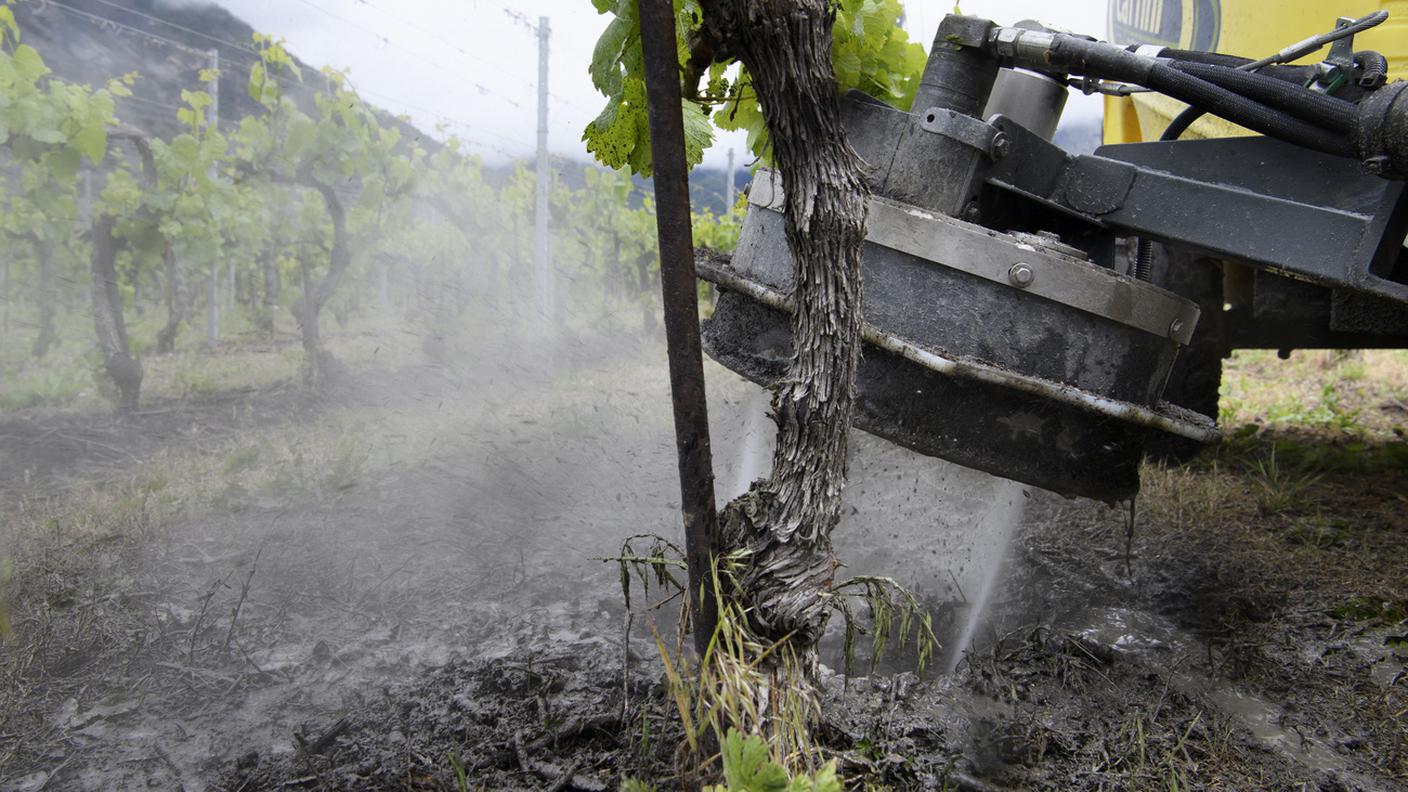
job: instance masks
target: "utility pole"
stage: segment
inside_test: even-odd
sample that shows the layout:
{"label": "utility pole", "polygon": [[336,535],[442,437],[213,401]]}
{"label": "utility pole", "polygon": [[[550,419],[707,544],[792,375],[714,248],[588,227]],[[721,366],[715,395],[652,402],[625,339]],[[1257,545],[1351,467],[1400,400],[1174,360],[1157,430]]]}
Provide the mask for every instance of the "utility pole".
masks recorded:
{"label": "utility pole", "polygon": [[550,26],[548,17],[540,16],[536,29],[539,47],[538,104],[535,222],[535,275],[537,290],[537,301],[542,320],[547,321],[554,315],[553,282],[548,233],[548,195],[550,187],[550,167],[547,143],[548,129],[548,79]]}
{"label": "utility pole", "polygon": [[[210,262],[207,316],[207,346],[212,353],[216,348],[218,340],[219,305],[218,307],[220,262],[217,248]],[[208,51],[210,78],[208,82],[207,91],[211,98],[210,109],[207,124],[208,130],[218,130],[219,118],[219,50],[213,48]],[[216,176],[216,168],[212,165],[210,175],[212,179]]]}
{"label": "utility pole", "polygon": [[726,176],[727,180],[725,193],[726,203],[724,210],[725,214],[731,214],[735,201],[735,153],[733,148],[729,148],[727,154],[727,163]]}

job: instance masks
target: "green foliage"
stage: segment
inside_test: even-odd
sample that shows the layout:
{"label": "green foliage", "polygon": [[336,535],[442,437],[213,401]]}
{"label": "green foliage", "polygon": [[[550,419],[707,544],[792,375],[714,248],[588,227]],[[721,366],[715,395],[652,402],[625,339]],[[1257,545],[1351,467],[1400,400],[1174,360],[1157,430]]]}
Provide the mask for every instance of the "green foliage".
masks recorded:
{"label": "green foliage", "polygon": [[759,736],[745,736],[731,729],[720,746],[725,784],[706,787],[705,792],[843,792],[843,786],[837,774],[834,760],[828,763],[814,774],[801,774],[791,777],[783,767],[772,761],[767,743]]}
{"label": "green foliage", "polygon": [[175,381],[181,393],[188,396],[213,394],[219,390],[219,384],[216,378],[199,365],[184,366],[175,372]]}
{"label": "green foliage", "polygon": [[1370,596],[1354,596],[1331,608],[1328,613],[1337,618],[1352,621],[1375,621],[1395,625],[1408,622],[1408,601],[1396,601]]}
{"label": "green foliage", "polygon": [[[595,88],[607,98],[605,109],[583,130],[588,151],[609,168],[628,168],[634,173],[650,175],[651,165],[642,58],[636,0],[592,0],[598,12],[614,17],[597,41],[589,71]],[[836,17],[833,28],[832,63],[840,92],[856,89],[906,110],[911,105],[926,58],[922,47],[910,41],[898,22],[904,10],[900,0],[841,0],[835,4]],[[686,141],[686,158],[691,166],[699,163],[713,136],[710,120],[724,130],[746,130],[749,149],[759,158],[768,159],[767,130],[750,74],[741,65],[734,71],[732,61],[711,64],[700,86],[692,86],[695,95],[684,100],[683,112]],[[678,57],[683,70],[689,59],[688,40],[699,27],[702,12],[697,0],[675,0]]]}
{"label": "green foliage", "polygon": [[854,672],[855,638],[865,632],[854,614],[850,600],[854,599],[865,605],[869,614],[869,631],[871,635],[870,670],[874,671],[892,645],[896,648],[912,647],[915,653],[915,665],[918,673],[923,674],[940,644],[933,630],[931,613],[913,593],[891,578],[870,576],[859,576],[836,584],[831,591],[831,602],[843,618],[843,655],[847,677]]}
{"label": "green foliage", "polygon": [[[632,172],[648,176],[652,170],[642,52],[636,0],[592,0],[599,13],[609,13],[614,17],[597,41],[589,71],[594,85],[608,100],[605,109],[586,127],[582,138],[590,152],[602,163],[614,169],[629,168]],[[713,140],[705,107],[686,100],[682,103],[687,161],[691,167],[702,161],[703,152]],[[699,13],[696,0],[675,0],[676,28],[682,31],[693,27]],[[682,60],[688,53],[681,50]]]}
{"label": "green foliage", "polygon": [[707,211],[695,211],[692,222],[692,229],[694,244],[699,247],[706,247],[723,252],[730,253],[736,248],[743,221],[742,210],[735,209],[726,214],[716,215]]}
{"label": "green foliage", "polygon": [[16,409],[41,405],[60,406],[74,402],[82,392],[92,386],[92,378],[87,360],[78,358],[26,372],[15,380],[7,383],[6,389],[0,392],[0,409]]}
{"label": "green foliage", "polygon": [[226,458],[221,467],[222,474],[230,475],[254,468],[260,460],[261,454],[259,446],[243,446],[231,452]]}
{"label": "green foliage", "polygon": [[1323,477],[1319,473],[1290,469],[1278,461],[1274,446],[1267,456],[1256,460],[1252,482],[1257,503],[1262,513],[1277,514],[1301,508],[1308,493]]}
{"label": "green foliage", "polygon": [[[310,78],[306,99],[295,102],[287,87],[305,77],[279,40],[256,34],[253,45],[260,57],[249,73],[248,89],[260,109],[250,116],[213,124],[210,94],[193,87],[216,76],[209,70],[192,71],[192,88],[182,92],[175,134],[132,142],[129,128],[111,145],[113,97],[126,94],[136,75],[124,75],[95,90],[54,80],[36,50],[21,44],[7,4],[0,2],[0,141],[12,154],[14,176],[0,187],[0,236],[7,244],[11,312],[22,322],[32,321],[36,295],[58,310],[87,302],[89,241],[79,218],[104,215],[116,221],[118,293],[125,306],[146,309],[154,296],[170,300],[169,309],[128,318],[129,350],[142,355],[156,348],[158,333],[202,323],[210,274],[236,274],[248,316],[221,314],[226,333],[252,319],[265,334],[274,330],[273,311],[302,298],[298,285],[307,283],[339,313],[365,301],[336,287],[401,271],[402,305],[428,338],[438,335],[473,302],[504,317],[503,297],[522,292],[533,255],[535,174],[521,164],[506,180],[493,177],[453,138],[433,152],[401,139],[400,130],[358,96],[342,72],[327,70]],[[551,197],[559,293],[574,320],[588,314],[594,329],[658,328],[658,268],[652,197],[623,174],[588,168],[581,188],[558,187]],[[5,371],[0,407],[69,403],[90,389],[91,361],[78,359],[76,367]],[[183,363],[157,367],[149,383],[185,394],[204,394],[236,383],[225,371]],[[701,214],[693,224],[699,243],[728,250],[737,239],[738,217]],[[330,279],[334,232],[332,200],[345,216],[344,262],[338,279]],[[281,288],[276,299],[262,300],[267,261]],[[92,323],[86,319],[62,323],[90,336]],[[412,280],[418,294],[410,305],[403,295]],[[638,35],[620,45],[638,53]],[[80,349],[71,334],[64,335],[65,349]],[[466,271],[466,251],[472,251],[473,278]],[[22,354],[6,363],[21,367]]]}

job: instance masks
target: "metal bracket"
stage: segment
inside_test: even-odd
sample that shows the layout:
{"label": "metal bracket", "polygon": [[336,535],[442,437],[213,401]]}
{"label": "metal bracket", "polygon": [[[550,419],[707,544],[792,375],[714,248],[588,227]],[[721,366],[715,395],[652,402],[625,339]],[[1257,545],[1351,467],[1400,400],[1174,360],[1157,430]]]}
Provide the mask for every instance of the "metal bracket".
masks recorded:
{"label": "metal bracket", "polygon": [[920,119],[920,129],[952,139],[964,145],[982,152],[994,160],[1002,158],[1007,153],[1008,143],[1005,135],[994,127],[976,118],[951,110],[935,107],[924,112]]}
{"label": "metal bracket", "polygon": [[[1149,284],[1005,234],[876,196],[869,200],[866,241],[1027,293],[1171,340],[1186,347],[1200,315],[1196,304]],[[753,183],[749,197],[751,205],[779,212],[785,207],[780,178],[771,171],[760,171]]]}
{"label": "metal bracket", "polygon": [[[1354,70],[1354,35],[1349,35],[1334,42],[1325,61],[1317,65],[1317,74],[1308,87],[1314,91],[1328,94],[1333,92],[1350,79]],[[1354,18],[1340,17],[1336,24],[1336,31],[1348,27],[1354,23]]]}

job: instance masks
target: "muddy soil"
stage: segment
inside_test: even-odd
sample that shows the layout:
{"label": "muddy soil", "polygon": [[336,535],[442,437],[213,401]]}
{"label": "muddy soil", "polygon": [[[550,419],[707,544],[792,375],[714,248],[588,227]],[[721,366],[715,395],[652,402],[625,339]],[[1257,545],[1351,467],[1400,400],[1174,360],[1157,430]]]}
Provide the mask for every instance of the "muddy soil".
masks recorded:
{"label": "muddy soil", "polygon": [[[330,493],[240,492],[152,531],[115,532],[53,545],[16,573],[0,683],[0,789],[614,789],[627,773],[673,789],[679,726],[663,688],[656,645],[639,617],[629,637],[616,566],[605,561],[633,533],[678,533],[677,488],[663,362],[653,350],[637,361],[627,354],[579,368],[569,382],[525,379],[505,366],[460,377],[425,369],[368,377],[345,396],[311,406],[276,389],[194,406],[152,432],[125,429],[98,441],[131,456],[241,427],[240,410],[261,425],[374,404],[399,420],[421,420],[441,441],[396,467],[359,473]],[[903,652],[870,677],[844,678],[836,653],[828,654],[825,741],[851,776],[898,789],[1408,789],[1403,662],[1391,628],[1285,613],[1275,596],[1207,558],[1197,546],[1137,535],[1126,558],[1121,515],[935,462],[858,434],[839,552],[855,573],[894,573],[935,607],[950,653],[921,677],[904,670]],[[758,474],[758,400],[753,389],[713,366],[709,371],[721,496]],[[122,474],[102,453],[56,452],[32,464],[29,481],[101,482]],[[99,419],[11,419],[0,445],[11,460]],[[966,653],[956,647],[969,623],[976,629]],[[986,616],[970,619],[986,588]]]}

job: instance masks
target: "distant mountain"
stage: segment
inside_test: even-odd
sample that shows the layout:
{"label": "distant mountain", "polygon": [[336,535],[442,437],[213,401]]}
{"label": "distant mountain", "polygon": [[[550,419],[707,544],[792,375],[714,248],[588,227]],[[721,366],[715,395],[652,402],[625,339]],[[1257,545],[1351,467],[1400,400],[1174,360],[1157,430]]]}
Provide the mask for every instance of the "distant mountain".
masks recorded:
{"label": "distant mountain", "polygon": [[[219,51],[219,108],[222,125],[229,131],[243,116],[262,110],[246,91],[250,67],[257,59],[252,46],[252,27],[217,4],[200,0],[46,0],[14,4],[13,8],[22,33],[22,41],[38,50],[57,79],[98,87],[113,77],[134,71],[140,76],[132,88],[134,96],[117,100],[119,119],[157,136],[167,137],[181,130],[176,118],[182,90],[206,90],[207,85],[199,79],[199,71],[209,66],[209,50]],[[285,92],[306,108],[311,108],[313,92],[324,85],[318,70],[295,57],[304,81],[287,80]],[[384,122],[399,124],[408,140],[419,139],[432,148],[439,144],[413,127],[383,112]]]}

